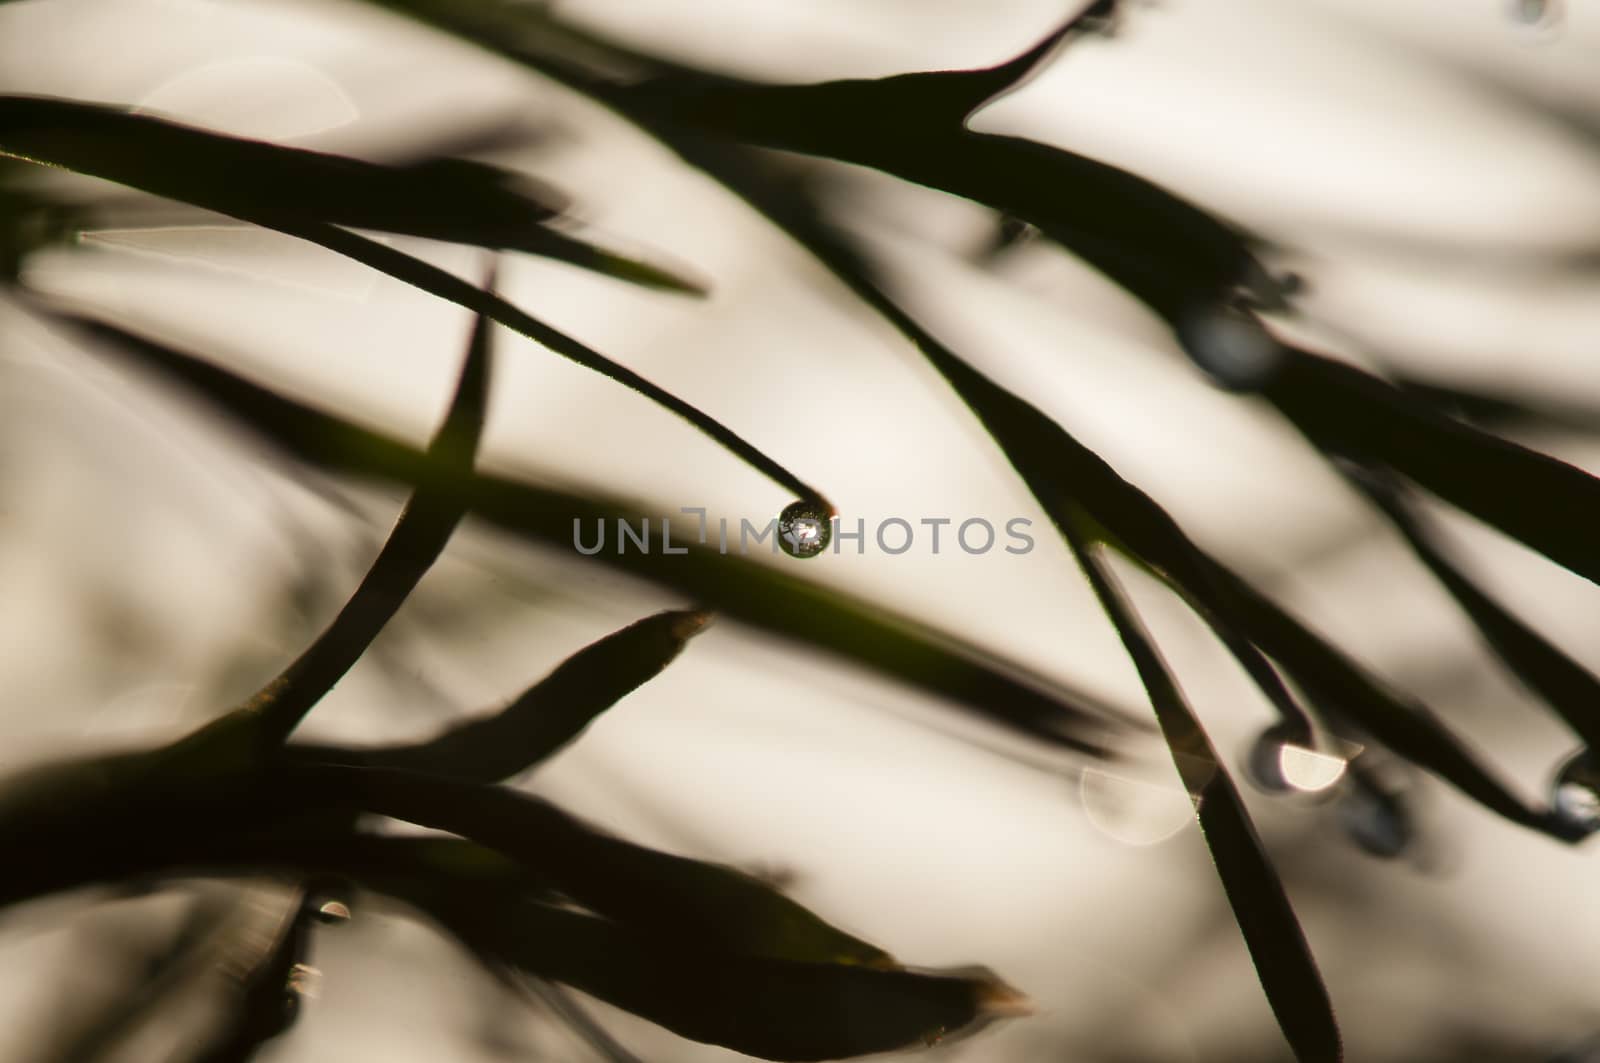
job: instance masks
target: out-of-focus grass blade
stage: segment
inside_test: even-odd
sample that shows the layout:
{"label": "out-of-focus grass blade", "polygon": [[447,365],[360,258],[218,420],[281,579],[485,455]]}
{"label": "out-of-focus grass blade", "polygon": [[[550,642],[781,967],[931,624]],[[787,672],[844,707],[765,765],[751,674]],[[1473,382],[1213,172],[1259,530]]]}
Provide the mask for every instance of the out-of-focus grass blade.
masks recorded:
{"label": "out-of-focus grass blade", "polygon": [[527,993],[545,1007],[564,1025],[606,1063],[644,1063],[627,1049],[577,1001],[558,984],[543,979],[523,976],[521,982]]}
{"label": "out-of-focus grass blade", "polygon": [[612,923],[544,905],[523,903],[507,906],[483,903],[465,894],[412,889],[400,884],[395,890],[476,951],[536,975],[563,982],[688,1038],[770,1060],[797,1061],[840,1059],[931,1044],[962,1033],[987,1020],[1025,1012],[1025,998],[993,977],[982,973],[941,974],[824,963],[804,963],[680,948]]}
{"label": "out-of-focus grass blade", "polygon": [[[169,170],[170,163],[145,159],[160,145],[152,145],[149,153],[129,150],[155,128],[164,136],[177,136],[188,154],[221,151],[224,157],[244,145],[275,150],[271,146],[225,137],[89,105],[21,97],[0,97],[0,151],[41,164],[60,166],[193,203],[317,244],[505,325],[569,359],[629,387],[681,417],[759,471],[798,496],[831,510],[824,496],[719,421],[589,347],[525,313],[493,293],[482,290],[441,269],[323,219],[280,196],[250,197],[214,189],[233,187],[224,179],[231,170],[212,159],[192,172]],[[50,121],[59,117],[65,131],[58,136]],[[630,268],[648,273],[648,268],[635,263]]]}
{"label": "out-of-focus grass blade", "polygon": [[[466,509],[456,492],[419,487],[408,501],[380,554],[344,608],[314,644],[241,708],[254,722],[260,742],[275,745],[287,738],[307,712],[333,687],[365,650],[438,557]],[[445,418],[424,456],[440,480],[471,477],[487,406],[490,377],[490,322],[481,316],[476,320],[456,390]]]}
{"label": "out-of-focus grass blade", "polygon": [[548,802],[516,790],[391,770],[302,763],[289,770],[291,784],[328,800],[466,837],[520,860],[567,895],[595,911],[662,938],[743,955],[803,961],[884,966],[893,962],[886,952],[837,929],[755,877],[730,867],[685,858],[642,847],[591,828]]}
{"label": "out-of-focus grass blade", "polygon": [[207,899],[194,900],[180,927],[157,948],[143,956],[120,991],[107,1005],[86,1013],[80,1000],[68,1000],[69,1012],[60,1018],[49,1036],[33,1044],[32,1051],[38,1059],[52,1063],[98,1063],[128,1041],[143,1026],[164,1020],[166,1012],[209,966],[211,944],[231,913],[223,906]]}
{"label": "out-of-focus grass blade", "polygon": [[215,133],[101,105],[38,97],[0,96],[0,153],[98,176],[161,196],[236,217],[245,212],[270,211],[299,219],[540,255],[634,283],[702,295],[704,288],[663,268],[593,246],[545,224],[557,215],[562,197],[519,175],[473,160],[441,157],[404,165],[387,165]]}
{"label": "out-of-focus grass blade", "polygon": [[492,782],[511,777],[547,759],[579,736],[598,715],[661,672],[711,619],[706,611],[666,611],[639,621],[579,651],[498,713],[456,724],[431,739],[411,745],[361,749],[297,745],[293,752],[314,759],[419,772],[481,782]]}
{"label": "out-of-focus grass blade", "polygon": [[1302,350],[1290,349],[1280,371],[1263,387],[1263,394],[1313,443],[1327,453],[1373,467],[1391,469],[1591,581],[1600,583],[1600,541],[1576,515],[1600,511],[1600,481],[1571,465],[1451,419],[1389,383],[1346,364]]}
{"label": "out-of-focus grass blade", "polygon": [[1335,1063],[1342,1058],[1341,1040],[1331,1002],[1308,944],[1281,883],[1263,849],[1237,791],[1198,720],[1093,541],[1094,521],[1080,510],[1070,514],[1062,529],[1102,606],[1118,632],[1144,684],[1176,766],[1190,795],[1225,891],[1277,1021],[1300,1063]]}
{"label": "out-of-focus grass blade", "polygon": [[[1199,306],[1211,306],[1246,285],[1265,306],[1280,298],[1239,229],[1149,181],[1102,162],[1026,139],[972,132],[964,121],[971,111],[1024,76],[1056,43],[1052,38],[1010,63],[969,71],[916,73],[870,80],[849,80],[810,85],[772,85],[706,73],[627,49],[555,19],[545,10],[431,0],[383,0],[381,6],[398,10],[553,77],[655,132],[734,141],[855,163],[970,199],[1026,220],[1137,296],[1176,328]],[[1084,14],[1103,20],[1107,5],[1094,4]],[[1078,24],[1070,22],[1056,34],[1071,32]],[[636,79],[626,85],[612,71]]]}
{"label": "out-of-focus grass blade", "polygon": [[1424,516],[1409,503],[1400,487],[1357,473],[1351,478],[1390,519],[1416,555],[1468,615],[1492,651],[1514,675],[1558,713],[1589,748],[1600,748],[1600,679],[1486,593],[1450,559]]}
{"label": "out-of-focus grass blade", "polygon": [[252,890],[234,924],[222,930],[214,960],[221,974],[233,982],[230,1014],[215,1038],[186,1059],[188,1063],[249,1063],[266,1042],[286,1031],[299,1014],[299,993],[293,977],[307,956],[314,916],[304,889],[270,890],[259,888]]}
{"label": "out-of-focus grass blade", "polygon": [[[1127,716],[1080,692],[1069,691],[949,635],[876,608],[845,593],[824,589],[771,567],[690,543],[681,556],[603,551],[590,559],[685,593],[708,608],[761,629],[844,657],[963,707],[977,715],[1055,745],[1105,755],[1109,744],[1132,727]],[[477,516],[536,543],[564,550],[571,548],[574,522],[613,524],[619,517],[638,527],[641,517],[637,507],[594,495],[581,496],[482,475],[467,482],[441,481],[417,450],[289,400],[216,366],[109,326],[57,314],[52,319],[80,337],[99,342],[173,381],[289,456],[324,468],[460,490]]]}

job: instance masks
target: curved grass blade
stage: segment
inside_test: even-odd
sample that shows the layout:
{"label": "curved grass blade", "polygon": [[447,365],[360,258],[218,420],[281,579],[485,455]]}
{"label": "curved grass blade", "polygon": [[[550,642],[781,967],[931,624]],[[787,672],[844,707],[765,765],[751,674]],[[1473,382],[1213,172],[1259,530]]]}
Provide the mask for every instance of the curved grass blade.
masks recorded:
{"label": "curved grass blade", "polygon": [[1335,1063],[1342,1059],[1342,1045],[1332,1005],[1303,932],[1282,885],[1257,836],[1238,793],[1209,740],[1110,569],[1091,543],[1095,523],[1082,510],[1070,511],[1061,528],[1101,604],[1119,634],[1145,686],[1176,767],[1190,795],[1225,892],[1257,970],[1262,987],[1288,1043],[1301,1063]]}
{"label": "curved grass blade", "polygon": [[1381,482],[1368,475],[1357,473],[1350,477],[1393,523],[1412,550],[1469,617],[1490,649],[1513,675],[1557,712],[1587,746],[1600,749],[1600,679],[1486,593],[1448,557],[1425,517],[1409,503],[1399,485]]}
{"label": "curved grass blade", "polygon": [[388,165],[216,133],[102,105],[42,97],[0,96],[0,154],[90,174],[236,218],[243,212],[268,210],[293,218],[543,256],[634,283],[702,295],[702,286],[665,270],[591,245],[547,225],[559,214],[563,197],[529,179],[472,159],[439,158],[403,165]]}
{"label": "curved grass blade", "polygon": [[[337,683],[366,649],[439,556],[466,509],[454,493],[421,487],[411,496],[375,562],[338,616],[306,651],[243,706],[240,713],[251,719],[259,741],[271,747],[282,743],[317,702]],[[486,411],[490,380],[490,323],[481,316],[476,320],[456,390],[445,418],[424,456],[440,480],[471,476]]]}
{"label": "curved grass blade", "polygon": [[893,959],[882,950],[837,929],[760,880],[736,869],[677,856],[639,846],[591,828],[548,802],[516,790],[385,769],[302,763],[291,767],[288,777],[296,789],[312,796],[466,837],[517,859],[568,896],[594,910],[665,940],[737,954],[810,962],[889,966]]}
{"label": "curved grass blade", "polygon": [[767,1060],[798,1061],[841,1059],[931,1044],[990,1020],[1024,1011],[1023,999],[1016,991],[983,973],[940,974],[823,963],[804,963],[678,948],[602,920],[539,904],[487,905],[472,897],[400,885],[392,887],[397,895],[415,905],[473,950],[529,973],[563,982],[695,1041],[718,1045]]}
{"label": "curved grass blade", "polygon": [[1600,481],[1574,466],[1493,435],[1439,413],[1427,403],[1355,367],[1299,349],[1289,348],[1283,365],[1261,391],[1312,443],[1324,452],[1368,466],[1391,469],[1592,582],[1600,583],[1600,542],[1576,515],[1600,510]]}
{"label": "curved grass blade", "polygon": [[[720,140],[791,151],[874,168],[905,180],[967,198],[1028,222],[1134,294],[1176,329],[1199,306],[1212,306],[1246,286],[1260,306],[1280,306],[1282,295],[1250,251],[1249,238],[1236,227],[1144,178],[1094,159],[1022,138],[976,133],[964,125],[972,109],[1013,84],[1054,48],[1052,38],[1009,63],[972,71],[920,73],[808,85],[773,85],[706,73],[629,50],[554,19],[547,12],[420,0],[383,0],[381,6],[397,10],[536,70],[602,103],[656,136]],[[1094,24],[1107,5],[1094,4],[1089,22],[1069,22],[1057,35]],[[596,68],[618,70],[637,80],[632,84],[595,73]]]}
{"label": "curved grass blade", "polygon": [[493,782],[512,777],[544,761],[580,735],[595,718],[627,694],[659,674],[711,619],[707,612],[695,610],[665,611],[637,622],[577,652],[502,711],[454,725],[431,739],[410,745],[365,749],[296,745],[291,752],[310,759],[417,772],[479,782]]}
{"label": "curved grass blade", "polygon": [[[119,136],[146,132],[152,120],[85,105],[0,96],[0,150],[42,164],[57,165],[187,201],[317,244],[511,328],[557,353],[634,390],[686,420],[742,460],[800,498],[832,510],[824,496],[720,422],[625,367],[524,312],[493,293],[482,290],[426,262],[285,205],[272,196],[257,200],[230,194],[203,200],[208,186],[194,187],[194,175],[172,177],[161,163],[146,165],[140,155],[126,152]],[[59,143],[35,126],[43,120],[30,108],[47,103],[70,119],[82,108],[86,114],[84,139]],[[172,126],[197,143],[232,139]],[[202,172],[215,176],[216,170],[202,167]]]}
{"label": "curved grass blade", "polygon": [[[687,594],[707,608],[760,629],[843,657],[962,707],[980,717],[1051,744],[1096,755],[1108,755],[1108,743],[1136,727],[1127,715],[1088,695],[1062,687],[946,634],[765,565],[690,543],[682,556],[602,551],[590,559]],[[475,515],[539,545],[570,550],[574,524],[626,520],[637,527],[642,517],[638,507],[602,497],[577,495],[479,474],[468,481],[441,481],[415,449],[292,401],[221,368],[110,326],[55,312],[50,318],[80,338],[96,341],[172,381],[291,458],[323,468],[461,491]]]}
{"label": "curved grass blade", "polygon": [[576,340],[534,318],[490,292],[483,291],[428,263],[339,227],[315,223],[305,224],[263,213],[259,223],[332,250],[495,321],[578,363],[634,390],[684,419],[744,462],[804,500],[812,500],[827,509],[833,508],[821,493],[721,423],[690,404]]}

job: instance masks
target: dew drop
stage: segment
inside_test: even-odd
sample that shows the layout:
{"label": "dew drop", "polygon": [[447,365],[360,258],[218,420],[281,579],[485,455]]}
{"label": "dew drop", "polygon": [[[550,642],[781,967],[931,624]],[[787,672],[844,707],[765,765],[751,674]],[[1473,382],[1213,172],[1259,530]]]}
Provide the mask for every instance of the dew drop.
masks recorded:
{"label": "dew drop", "polygon": [[1564,19],[1564,12],[1561,0],[1509,0],[1508,16],[1523,36],[1536,43],[1554,39],[1560,32]]}
{"label": "dew drop", "polygon": [[348,905],[341,900],[329,899],[318,905],[315,911],[315,917],[324,924],[341,924],[351,919],[351,911]]}
{"label": "dew drop", "polygon": [[1246,391],[1258,389],[1268,381],[1285,361],[1283,349],[1256,317],[1242,309],[1223,305],[1208,305],[1191,311],[1180,320],[1177,331],[1179,341],[1187,354],[1216,384],[1229,390]]}
{"label": "dew drop", "polygon": [[1350,773],[1350,783],[1337,807],[1338,820],[1352,841],[1369,854],[1385,859],[1396,859],[1411,848],[1416,839],[1416,830],[1412,813],[1401,791],[1387,786],[1365,773]]}
{"label": "dew drop", "polygon": [[779,515],[778,536],[779,547],[791,556],[804,559],[816,556],[825,550],[831,539],[831,514],[825,506],[815,501],[800,500],[787,505]]}
{"label": "dew drop", "polygon": [[1586,748],[1569,758],[1558,771],[1552,787],[1551,803],[1558,816],[1586,834],[1600,830],[1600,766]]}
{"label": "dew drop", "polygon": [[1262,792],[1275,793],[1291,792],[1313,794],[1327,791],[1344,776],[1347,766],[1346,759],[1288,740],[1290,729],[1282,724],[1276,724],[1262,731],[1245,758],[1246,775]]}

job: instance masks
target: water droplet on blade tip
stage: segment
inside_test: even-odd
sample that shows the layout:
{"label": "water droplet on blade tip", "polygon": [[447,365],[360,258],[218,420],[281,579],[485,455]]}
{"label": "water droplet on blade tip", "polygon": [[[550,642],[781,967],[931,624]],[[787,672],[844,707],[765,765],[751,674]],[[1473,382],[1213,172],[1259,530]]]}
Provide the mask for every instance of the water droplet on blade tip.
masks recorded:
{"label": "water droplet on blade tip", "polygon": [[785,507],[779,515],[778,538],[779,547],[791,556],[802,559],[813,557],[823,552],[831,541],[831,515],[824,506],[814,501],[798,500]]}

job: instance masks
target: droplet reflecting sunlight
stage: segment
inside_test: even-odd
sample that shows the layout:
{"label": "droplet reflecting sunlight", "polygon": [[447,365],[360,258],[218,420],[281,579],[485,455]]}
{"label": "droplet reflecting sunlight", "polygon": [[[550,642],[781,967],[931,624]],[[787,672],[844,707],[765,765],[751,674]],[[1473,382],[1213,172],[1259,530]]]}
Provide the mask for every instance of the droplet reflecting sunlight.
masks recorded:
{"label": "droplet reflecting sunlight", "polygon": [[1080,775],[1080,797],[1086,817],[1095,828],[1118,842],[1136,846],[1154,845],[1174,836],[1195,821],[1195,811],[1189,794],[1175,782],[1165,785],[1093,768],[1086,768]]}
{"label": "droplet reflecting sunlight", "polygon": [[1572,756],[1560,768],[1552,785],[1551,803],[1556,812],[1575,826],[1589,833],[1600,830],[1600,767],[1586,748]]}
{"label": "droplet reflecting sunlight", "polygon": [[791,556],[804,559],[816,556],[825,550],[831,539],[831,516],[824,506],[812,501],[799,500],[785,507],[779,516],[778,539],[780,547]]}

